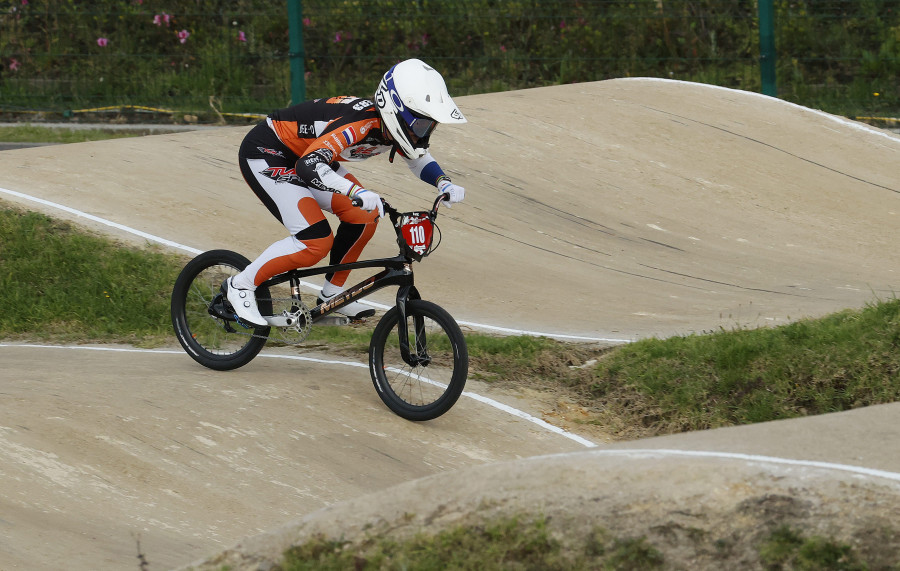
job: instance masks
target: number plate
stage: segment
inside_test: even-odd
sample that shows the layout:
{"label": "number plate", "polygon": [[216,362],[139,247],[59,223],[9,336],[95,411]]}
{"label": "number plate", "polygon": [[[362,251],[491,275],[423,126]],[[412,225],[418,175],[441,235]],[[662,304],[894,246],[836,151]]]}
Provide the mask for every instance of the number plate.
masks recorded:
{"label": "number plate", "polygon": [[419,257],[426,256],[433,240],[433,223],[429,217],[420,213],[413,213],[415,214],[404,215],[400,222],[402,235],[405,242],[409,249]]}

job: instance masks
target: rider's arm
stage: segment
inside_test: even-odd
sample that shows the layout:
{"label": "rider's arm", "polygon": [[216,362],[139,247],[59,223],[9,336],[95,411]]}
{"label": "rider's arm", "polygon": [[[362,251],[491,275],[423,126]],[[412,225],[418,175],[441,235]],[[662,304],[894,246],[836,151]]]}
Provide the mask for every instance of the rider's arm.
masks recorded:
{"label": "rider's arm", "polygon": [[423,156],[415,159],[405,159],[410,170],[419,178],[423,181],[436,187],[442,179],[449,181],[449,179],[440,166],[430,153],[426,151]]}
{"label": "rider's arm", "polygon": [[356,189],[352,188],[359,185],[336,173],[332,165],[334,158],[334,153],[326,148],[318,148],[300,157],[296,162],[295,171],[298,178],[307,185],[318,189],[342,194],[349,195]]}
{"label": "rider's arm", "polygon": [[464,188],[452,183],[450,179],[444,172],[435,159],[427,151],[424,155],[416,159],[406,159],[408,165],[411,171],[422,180],[438,188],[439,193],[447,193],[450,197],[449,203],[455,203],[463,200],[465,193]]}
{"label": "rider's arm", "polygon": [[[377,193],[363,188],[355,177],[349,176],[343,176],[336,171],[340,169],[346,174],[346,169],[342,169],[336,159],[335,153],[331,150],[335,143],[342,151],[344,147],[333,134],[327,136],[333,143],[321,142],[321,138],[311,144],[308,151],[295,162],[295,173],[300,180],[307,185],[318,189],[344,195],[359,200],[359,206],[367,211],[378,210],[380,216],[384,216],[384,207],[381,199]],[[351,138],[347,144],[351,144],[355,141]]]}

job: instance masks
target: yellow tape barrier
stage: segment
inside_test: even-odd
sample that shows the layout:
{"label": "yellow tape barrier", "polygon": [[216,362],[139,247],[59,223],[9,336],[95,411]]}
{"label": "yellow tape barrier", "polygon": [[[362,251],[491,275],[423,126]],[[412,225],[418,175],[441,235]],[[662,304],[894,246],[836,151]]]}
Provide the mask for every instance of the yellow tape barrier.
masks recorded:
{"label": "yellow tape barrier", "polygon": [[[168,109],[134,105],[117,105],[115,106],[109,106],[90,108],[70,110],[63,112],[64,117],[71,114],[88,113],[94,113],[110,111],[123,111],[128,110],[170,114],[183,113],[178,111]],[[23,110],[19,109],[11,110],[4,109],[0,106],[0,113],[6,112],[20,114],[41,114],[52,113],[52,111],[40,110]],[[253,118],[261,119],[266,117],[266,114],[244,113],[234,113],[218,112],[223,116]]]}
{"label": "yellow tape barrier", "polygon": [[858,116],[854,119],[861,121],[877,121],[889,123],[894,124],[900,124],[900,118],[882,117],[868,117]]}

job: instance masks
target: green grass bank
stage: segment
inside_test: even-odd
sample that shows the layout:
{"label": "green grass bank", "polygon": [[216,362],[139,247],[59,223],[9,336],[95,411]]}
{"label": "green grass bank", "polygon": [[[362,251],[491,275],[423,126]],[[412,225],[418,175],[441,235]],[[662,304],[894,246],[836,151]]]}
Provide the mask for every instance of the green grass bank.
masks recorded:
{"label": "green grass bank", "polygon": [[[644,340],[618,348],[564,343],[545,338],[522,336],[503,337],[473,333],[467,334],[473,378],[499,385],[556,393],[579,404],[586,412],[580,422],[592,424],[614,437],[624,439],[820,414],[900,400],[900,299],[878,300],[861,309],[850,309],[818,319],[805,319],[777,328],[723,330],[708,334]],[[0,339],[51,342],[105,342],[152,346],[174,345],[169,315],[171,287],[186,258],[151,248],[131,248],[38,213],[7,207],[0,210],[0,284],[8,305],[0,321]],[[321,348],[364,357],[374,321],[360,327],[316,328],[308,342]]]}

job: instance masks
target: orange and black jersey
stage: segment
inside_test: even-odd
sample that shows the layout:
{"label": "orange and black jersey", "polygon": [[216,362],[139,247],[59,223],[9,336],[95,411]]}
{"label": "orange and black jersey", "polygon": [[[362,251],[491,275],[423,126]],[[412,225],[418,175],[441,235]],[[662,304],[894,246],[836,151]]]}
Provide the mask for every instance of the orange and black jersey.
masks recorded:
{"label": "orange and black jersey", "polygon": [[[295,169],[297,178],[307,185],[325,190],[337,191],[323,182],[316,169],[317,165],[324,163],[336,170],[338,161],[360,161],[392,150],[392,144],[384,136],[380,117],[372,100],[350,96],[341,96],[325,99],[310,100],[288,108],[278,110],[268,115],[267,122],[278,138],[297,158]],[[436,185],[439,178],[446,176],[430,154],[414,160],[405,159],[411,170],[425,182]]]}
{"label": "orange and black jersey", "polygon": [[372,101],[355,97],[343,96],[326,99],[316,99],[273,112],[269,117],[271,126],[279,138],[298,158],[319,151],[330,158],[327,162],[362,160],[389,150],[390,146],[382,134],[380,118]]}

